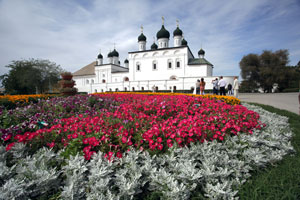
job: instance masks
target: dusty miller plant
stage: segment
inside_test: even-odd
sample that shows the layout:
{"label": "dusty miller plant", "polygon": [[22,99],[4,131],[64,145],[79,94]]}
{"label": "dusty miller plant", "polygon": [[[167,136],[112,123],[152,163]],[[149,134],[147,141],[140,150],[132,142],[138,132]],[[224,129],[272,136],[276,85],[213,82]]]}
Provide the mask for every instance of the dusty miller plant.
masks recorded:
{"label": "dusty miller plant", "polygon": [[44,196],[45,197],[52,193],[57,191],[61,182],[59,176],[60,172],[56,167],[61,163],[62,159],[60,159],[58,155],[54,153],[51,149],[45,148],[41,149],[32,156],[28,156],[19,160],[15,166],[15,175],[6,182],[0,189],[0,199],[30,199]]}

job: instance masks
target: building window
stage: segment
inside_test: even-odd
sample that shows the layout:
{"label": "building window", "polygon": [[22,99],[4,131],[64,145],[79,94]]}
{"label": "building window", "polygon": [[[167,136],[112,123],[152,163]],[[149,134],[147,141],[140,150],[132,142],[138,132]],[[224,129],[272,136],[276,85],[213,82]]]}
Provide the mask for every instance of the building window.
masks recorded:
{"label": "building window", "polygon": [[105,79],[102,79],[102,83],[105,83],[106,82]]}
{"label": "building window", "polygon": [[118,88],[115,88],[115,91],[118,92]]}
{"label": "building window", "polygon": [[94,84],[94,80],[92,78],[91,83]]}
{"label": "building window", "polygon": [[168,64],[168,68],[171,69],[172,67],[172,63],[170,61]]}
{"label": "building window", "polygon": [[110,91],[112,91],[111,87],[109,90]]}
{"label": "building window", "polygon": [[105,76],[104,72],[102,75],[103,79]]}
{"label": "building window", "polygon": [[117,82],[117,78],[115,78],[115,82]]}
{"label": "building window", "polygon": [[135,91],[135,89],[136,88],[132,87],[132,91]]}
{"label": "building window", "polygon": [[137,63],[136,65],[136,69],[137,71],[141,71],[141,68],[140,63]]}
{"label": "building window", "polygon": [[89,80],[86,80],[86,84],[89,84]]}
{"label": "building window", "polygon": [[176,67],[179,68],[180,68],[180,61],[177,61],[176,63]]}
{"label": "building window", "polygon": [[101,88],[101,92],[104,92],[103,88],[102,90]]}
{"label": "building window", "polygon": [[129,81],[129,78],[128,77],[124,77],[124,81]]}
{"label": "building window", "polygon": [[97,89],[95,89],[95,93],[97,93]]}
{"label": "building window", "polygon": [[152,65],[152,69],[155,70],[157,70],[157,61],[153,61]]}
{"label": "building window", "polygon": [[127,87],[125,87],[124,90],[127,91]]}
{"label": "building window", "polygon": [[141,90],[144,91],[144,87],[142,87]]}

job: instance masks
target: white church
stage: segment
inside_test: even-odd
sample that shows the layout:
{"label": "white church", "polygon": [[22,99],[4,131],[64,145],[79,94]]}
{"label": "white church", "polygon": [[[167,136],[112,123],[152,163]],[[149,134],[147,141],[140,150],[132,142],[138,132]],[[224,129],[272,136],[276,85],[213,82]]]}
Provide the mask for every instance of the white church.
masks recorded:
{"label": "white church", "polygon": [[[113,91],[157,91],[168,90],[174,92],[177,90],[192,90],[195,86],[196,80],[203,78],[206,83],[205,89],[212,90],[212,82],[217,76],[213,76],[213,64],[204,58],[206,52],[201,48],[198,52],[198,57],[195,58],[189,47],[187,42],[183,37],[183,33],[180,29],[177,20],[177,27],[173,32],[173,46],[169,46],[170,36],[169,31],[165,28],[163,19],[162,27],[156,34],[157,40],[157,44],[154,42],[148,50],[147,47],[147,39],[143,32],[143,28],[141,28],[141,33],[138,38],[138,51],[132,51],[128,53],[128,59],[125,59],[124,64],[119,61],[119,54],[115,49],[108,53],[106,64],[101,53],[97,57],[95,61],[73,73],[73,79],[79,92],[84,92],[91,93]],[[222,76],[229,83],[233,83],[234,76]]]}

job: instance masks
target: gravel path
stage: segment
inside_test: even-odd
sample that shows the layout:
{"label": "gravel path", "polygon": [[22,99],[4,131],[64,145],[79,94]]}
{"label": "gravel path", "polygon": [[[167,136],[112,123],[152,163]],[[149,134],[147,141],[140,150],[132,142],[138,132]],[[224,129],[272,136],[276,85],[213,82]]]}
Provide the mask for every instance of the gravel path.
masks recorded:
{"label": "gravel path", "polygon": [[266,94],[258,93],[240,93],[238,98],[242,101],[247,102],[251,102],[263,104],[272,106],[277,108],[286,110],[294,113],[299,114],[300,110],[299,112],[300,107],[298,97],[299,93],[264,93]]}

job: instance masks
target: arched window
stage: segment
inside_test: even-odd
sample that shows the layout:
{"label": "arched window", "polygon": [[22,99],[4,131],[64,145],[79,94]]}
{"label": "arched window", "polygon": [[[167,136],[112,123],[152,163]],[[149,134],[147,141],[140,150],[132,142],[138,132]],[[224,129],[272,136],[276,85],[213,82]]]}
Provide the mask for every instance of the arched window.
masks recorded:
{"label": "arched window", "polygon": [[124,90],[127,91],[127,87],[125,87]]}
{"label": "arched window", "polygon": [[176,68],[181,68],[181,60],[180,59],[176,59]]}
{"label": "arched window", "polygon": [[141,71],[141,65],[138,61],[136,64],[136,71]]}
{"label": "arched window", "polygon": [[116,93],[118,90],[118,88],[115,88]]}
{"label": "arched window", "polygon": [[156,86],[156,90],[157,92],[159,88],[157,87],[159,86]]}
{"label": "arched window", "polygon": [[95,93],[97,93],[97,89],[95,89]]}
{"label": "arched window", "polygon": [[86,84],[89,84],[89,80],[86,80]]}
{"label": "arched window", "polygon": [[168,59],[167,63],[168,69],[172,69],[172,60],[170,59]]}
{"label": "arched window", "polygon": [[111,87],[109,90],[110,91],[112,91]]}
{"label": "arched window", "polygon": [[102,90],[101,88],[101,92],[104,92],[103,88]]}
{"label": "arched window", "polygon": [[152,64],[152,68],[153,70],[157,70],[157,61],[155,59]]}
{"label": "arched window", "polygon": [[136,88],[132,87],[132,91],[135,91],[135,89]]}
{"label": "arched window", "polygon": [[176,86],[173,86],[173,92],[177,91],[176,90]]}
{"label": "arched window", "polygon": [[124,81],[129,81],[129,78],[128,77],[124,77]]}
{"label": "arched window", "polygon": [[106,83],[105,79],[102,79],[102,83]]}
{"label": "arched window", "polygon": [[94,84],[94,79],[93,80],[92,78],[91,83]]}
{"label": "arched window", "polygon": [[141,90],[144,91],[144,87],[141,87]]}

